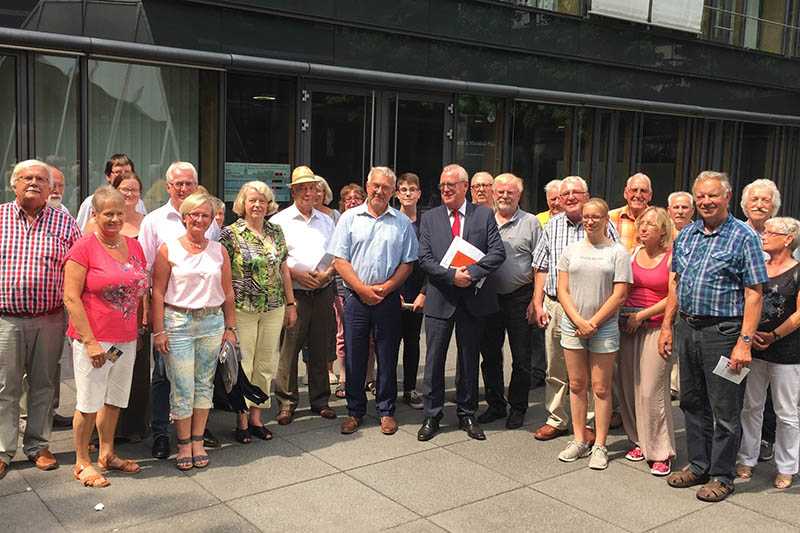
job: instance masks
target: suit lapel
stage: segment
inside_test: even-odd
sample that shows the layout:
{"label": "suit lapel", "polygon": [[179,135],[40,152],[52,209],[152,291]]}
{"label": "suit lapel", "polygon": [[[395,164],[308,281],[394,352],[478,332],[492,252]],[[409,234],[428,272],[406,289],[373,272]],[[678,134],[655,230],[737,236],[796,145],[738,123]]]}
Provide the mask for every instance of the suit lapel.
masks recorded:
{"label": "suit lapel", "polygon": [[464,240],[468,241],[471,230],[473,223],[473,216],[475,209],[475,205],[467,201],[466,208],[465,224],[462,235]]}

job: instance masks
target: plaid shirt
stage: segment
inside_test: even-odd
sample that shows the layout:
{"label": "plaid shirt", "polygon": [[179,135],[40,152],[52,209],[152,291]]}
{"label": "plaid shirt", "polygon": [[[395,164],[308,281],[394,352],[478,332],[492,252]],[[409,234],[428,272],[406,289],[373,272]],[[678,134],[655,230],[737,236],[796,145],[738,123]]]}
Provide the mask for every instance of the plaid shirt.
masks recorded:
{"label": "plaid shirt", "polygon": [[31,225],[23,209],[14,201],[0,205],[0,291],[0,314],[40,314],[52,311],[63,305],[63,286],[64,280],[63,265],[68,251],[81,235],[74,218],[62,211],[45,205]]}
{"label": "plaid shirt", "polygon": [[608,215],[610,220],[618,232],[620,237],[620,243],[631,253],[637,244],[637,233],[635,225],[636,218],[629,214],[627,205],[610,211]]}
{"label": "plaid shirt", "polygon": [[768,282],[763,252],[757,234],[745,223],[729,215],[727,220],[711,233],[705,233],[703,220],[698,220],[682,229],[674,243],[672,269],[679,277],[677,289],[680,311],[694,316],[740,317],[744,312],[744,288]]}
{"label": "plaid shirt", "polygon": [[[557,277],[558,272],[556,266],[564,250],[569,244],[583,239],[585,234],[582,222],[573,223],[563,212],[552,217],[544,229],[543,235],[539,240],[533,255],[532,268],[540,272],[548,272],[547,282],[544,289],[546,296],[556,299]],[[608,224],[609,237],[615,242],[619,242],[619,236],[613,224]]]}

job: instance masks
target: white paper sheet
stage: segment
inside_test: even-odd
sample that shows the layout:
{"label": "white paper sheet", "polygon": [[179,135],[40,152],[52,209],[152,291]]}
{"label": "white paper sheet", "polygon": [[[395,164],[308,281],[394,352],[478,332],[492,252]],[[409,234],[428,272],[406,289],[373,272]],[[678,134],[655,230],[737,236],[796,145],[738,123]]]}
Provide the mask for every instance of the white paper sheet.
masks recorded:
{"label": "white paper sheet", "polygon": [[751,370],[746,367],[742,368],[739,373],[734,373],[730,367],[729,368],[730,361],[729,357],[721,356],[713,372],[713,373],[730,381],[736,384],[740,384]]}
{"label": "white paper sheet", "polygon": [[[454,238],[440,263],[441,266],[445,268],[450,268],[457,253],[463,254],[476,262],[480,261],[485,255],[481,250],[459,236],[454,237]],[[481,288],[486,278],[483,278],[474,284],[476,288]]]}

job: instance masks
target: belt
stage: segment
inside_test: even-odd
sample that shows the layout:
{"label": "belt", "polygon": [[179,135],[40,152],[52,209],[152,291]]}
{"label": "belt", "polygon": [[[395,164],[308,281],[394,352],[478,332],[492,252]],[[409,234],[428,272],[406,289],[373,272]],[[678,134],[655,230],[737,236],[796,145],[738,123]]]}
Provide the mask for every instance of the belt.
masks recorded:
{"label": "belt", "polygon": [[503,297],[508,297],[520,293],[532,294],[533,283],[528,283],[517,288],[507,293],[501,293],[503,294],[498,293],[498,296]]}
{"label": "belt", "polygon": [[208,315],[215,314],[221,311],[221,306],[207,307],[195,309],[176,306],[169,304],[165,303],[165,307],[182,313],[191,315],[194,318],[201,318]]}
{"label": "belt", "polygon": [[300,292],[307,295],[312,296],[321,293],[326,290],[333,286],[331,282],[327,285],[316,289],[304,289],[294,288],[292,292]]}
{"label": "belt", "polygon": [[63,311],[63,304],[45,312],[35,313],[22,313],[0,312],[0,316],[14,318],[36,318],[40,317],[53,315]]}
{"label": "belt", "polygon": [[732,321],[741,321],[743,317],[724,317],[705,315],[691,315],[683,312],[679,312],[679,316],[685,320],[689,326],[695,329],[699,329],[713,326],[723,322]]}

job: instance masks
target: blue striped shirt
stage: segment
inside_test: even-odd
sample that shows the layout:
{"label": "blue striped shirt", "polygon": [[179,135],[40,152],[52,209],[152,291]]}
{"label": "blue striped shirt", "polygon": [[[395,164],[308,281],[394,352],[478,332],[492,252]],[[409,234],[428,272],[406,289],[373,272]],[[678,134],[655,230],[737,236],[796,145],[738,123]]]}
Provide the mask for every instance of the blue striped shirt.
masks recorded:
{"label": "blue striped shirt", "polygon": [[744,315],[744,288],[768,282],[768,278],[760,240],[756,232],[745,223],[729,215],[726,221],[710,233],[705,233],[703,219],[696,221],[682,230],[674,243],[672,269],[679,278],[677,287],[679,311],[698,316],[737,317]]}
{"label": "blue striped shirt", "polygon": [[[544,290],[545,294],[554,299],[556,298],[557,280],[558,271],[556,267],[564,250],[569,244],[583,239],[585,235],[582,221],[573,222],[562,212],[552,217],[545,226],[543,234],[539,240],[533,254],[532,267],[535,271],[548,273],[547,281]],[[619,235],[613,224],[608,223],[608,235],[614,243],[619,241]]]}

